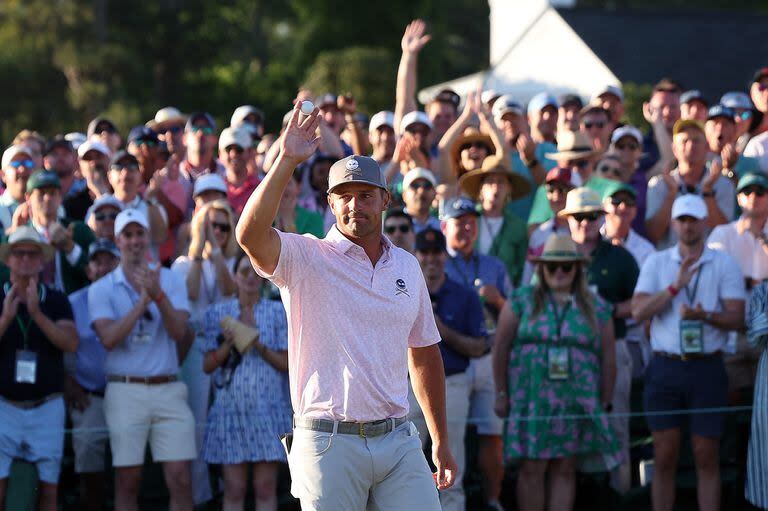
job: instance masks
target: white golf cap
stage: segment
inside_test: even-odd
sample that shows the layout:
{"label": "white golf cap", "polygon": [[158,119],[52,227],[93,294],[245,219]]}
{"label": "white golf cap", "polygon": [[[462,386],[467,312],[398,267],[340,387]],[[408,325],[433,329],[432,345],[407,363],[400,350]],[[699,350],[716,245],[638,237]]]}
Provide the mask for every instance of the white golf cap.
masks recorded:
{"label": "white golf cap", "polygon": [[407,190],[413,182],[419,179],[424,179],[430,182],[434,188],[437,184],[436,178],[433,173],[429,170],[421,167],[411,169],[404,177],[403,180],[403,190]]}
{"label": "white golf cap", "polygon": [[492,113],[495,119],[500,119],[507,113],[512,113],[523,116],[523,106],[511,95],[502,95],[497,99],[492,108]]}
{"label": "white golf cap", "polygon": [[124,228],[130,224],[135,223],[143,227],[144,229],[149,230],[149,224],[146,216],[141,210],[131,208],[133,209],[127,209],[120,212],[115,220],[114,229],[115,236],[120,235]]}
{"label": "white golf cap", "polygon": [[124,207],[122,203],[112,194],[105,194],[96,199],[92,205],[88,209],[86,213],[85,218],[86,224],[89,220],[92,214],[94,214],[100,209],[107,206],[116,208],[119,211],[123,211]]}
{"label": "white golf cap", "polygon": [[79,146],[86,142],[87,138],[84,133],[76,132],[71,132],[66,134],[65,134],[64,138],[72,144],[74,150],[78,150]]}
{"label": "white golf cap", "polygon": [[606,85],[595,92],[592,97],[592,100],[596,99],[605,94],[610,94],[616,96],[620,101],[624,101],[624,96],[623,91],[620,86],[614,85]]}
{"label": "white golf cap", "polygon": [[79,158],[83,158],[88,151],[94,150],[102,154],[108,158],[111,158],[111,152],[107,146],[102,142],[97,140],[88,140],[83,143],[78,147],[77,152]]}
{"label": "white golf cap", "polygon": [[481,99],[482,103],[488,103],[494,99],[496,99],[500,97],[502,95],[493,89],[487,89],[489,90],[484,90],[481,94]]}
{"label": "white golf cap", "polygon": [[206,191],[218,191],[227,194],[227,188],[224,180],[220,175],[212,173],[200,175],[195,182],[193,190],[193,197],[196,197],[200,194]]}
{"label": "white golf cap", "polygon": [[707,208],[705,202],[700,196],[693,194],[685,194],[676,198],[673,204],[671,216],[674,220],[684,216],[689,216],[701,220],[707,218]]}
{"label": "white golf cap", "polygon": [[261,110],[251,105],[243,105],[236,108],[231,117],[230,126],[237,126],[243,123],[246,117],[253,114],[260,118],[263,123],[264,115]]}
{"label": "white golf cap", "polygon": [[408,113],[403,116],[400,127],[401,132],[406,130],[406,129],[414,124],[425,124],[430,130],[434,129],[432,123],[426,113],[421,111],[416,110]]}
{"label": "white golf cap", "polygon": [[249,132],[239,127],[226,127],[221,133],[219,137],[219,150],[222,151],[232,145],[236,145],[244,149],[251,147],[251,138]]}
{"label": "white golf cap", "polygon": [[615,129],[612,133],[611,138],[611,143],[614,144],[623,137],[628,136],[634,138],[642,147],[643,141],[643,136],[639,129],[633,126],[629,125],[625,125]]}
{"label": "white golf cap", "polygon": [[394,130],[394,116],[393,112],[389,111],[380,111],[372,116],[369,125],[369,131],[372,132],[382,126],[388,126]]}
{"label": "white golf cap", "polygon": [[20,154],[24,154],[32,158],[36,153],[33,149],[29,147],[24,145],[17,144],[9,147],[5,150],[2,156],[2,169],[6,168],[13,158]]}

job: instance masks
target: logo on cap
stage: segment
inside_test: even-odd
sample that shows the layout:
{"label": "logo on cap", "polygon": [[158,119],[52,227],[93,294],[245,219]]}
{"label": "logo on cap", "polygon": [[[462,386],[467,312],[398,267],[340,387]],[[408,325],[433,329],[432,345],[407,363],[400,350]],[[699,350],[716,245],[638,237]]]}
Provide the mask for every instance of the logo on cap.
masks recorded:
{"label": "logo on cap", "polygon": [[357,170],[359,168],[359,164],[357,160],[355,159],[349,159],[351,160],[347,161],[345,166],[347,170],[352,172],[353,171]]}
{"label": "logo on cap", "polygon": [[397,279],[395,283],[397,290],[395,294],[395,296],[402,294],[406,294],[405,295],[410,297],[405,281],[402,279]]}

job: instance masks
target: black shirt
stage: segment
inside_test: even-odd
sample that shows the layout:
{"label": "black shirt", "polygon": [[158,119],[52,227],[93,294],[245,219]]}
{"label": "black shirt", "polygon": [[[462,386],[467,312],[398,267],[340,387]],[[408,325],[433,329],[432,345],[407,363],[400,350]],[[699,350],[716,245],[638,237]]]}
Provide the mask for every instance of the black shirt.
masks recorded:
{"label": "black shirt", "polygon": [[[51,343],[30,317],[25,304],[19,304],[17,315],[0,338],[0,395],[9,400],[18,401],[39,400],[51,394],[63,391],[64,376],[63,355],[60,349]],[[40,311],[53,322],[62,319],[74,319],[70,303],[65,294],[43,285],[40,293]],[[16,351],[24,349],[24,338],[19,321],[25,326],[29,324],[26,350],[36,353],[37,364],[34,384],[16,382]],[[6,293],[10,288],[10,283],[6,283],[0,289],[0,303],[5,299]]]}
{"label": "black shirt", "polygon": [[67,218],[74,220],[85,221],[85,217],[88,209],[93,203],[89,189],[86,187],[77,193],[64,198],[62,202]]}

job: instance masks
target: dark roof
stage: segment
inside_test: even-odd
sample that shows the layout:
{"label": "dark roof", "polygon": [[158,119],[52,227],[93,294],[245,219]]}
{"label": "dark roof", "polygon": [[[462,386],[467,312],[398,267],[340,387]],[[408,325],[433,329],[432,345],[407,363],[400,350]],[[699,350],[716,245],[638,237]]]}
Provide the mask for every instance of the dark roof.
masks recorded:
{"label": "dark roof", "polygon": [[592,50],[622,82],[629,82],[653,84],[665,76],[677,80],[686,89],[700,89],[710,101],[716,101],[725,91],[736,90],[746,91],[753,74],[758,68],[768,65],[768,16],[740,11],[663,11],[621,10],[611,11],[584,8],[566,9],[556,10]]}

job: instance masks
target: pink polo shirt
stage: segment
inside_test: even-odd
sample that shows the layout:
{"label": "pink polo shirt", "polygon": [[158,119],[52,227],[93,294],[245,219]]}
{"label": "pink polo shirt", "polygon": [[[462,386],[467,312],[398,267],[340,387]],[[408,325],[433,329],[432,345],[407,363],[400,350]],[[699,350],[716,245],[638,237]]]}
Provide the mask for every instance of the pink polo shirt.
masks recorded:
{"label": "pink polo shirt", "polygon": [[430,298],[419,264],[411,254],[393,245],[382,235],[383,255],[374,267],[362,248],[344,237],[334,224],[325,239],[280,232],[281,250],[278,263],[273,276],[256,269],[279,287],[288,318],[288,349],[291,398],[295,416],[361,422],[406,416],[408,411],[407,351],[409,347],[425,347],[440,341],[435,323]]}

